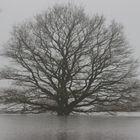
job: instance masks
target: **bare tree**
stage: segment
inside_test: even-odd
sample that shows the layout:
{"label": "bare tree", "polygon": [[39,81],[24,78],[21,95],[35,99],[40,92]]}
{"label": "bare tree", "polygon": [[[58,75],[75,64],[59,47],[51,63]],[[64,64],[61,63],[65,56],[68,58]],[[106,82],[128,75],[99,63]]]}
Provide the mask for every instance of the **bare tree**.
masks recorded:
{"label": "bare tree", "polygon": [[29,104],[33,108],[41,109],[45,111],[48,110],[56,112],[60,115],[68,115],[72,112],[93,112],[96,105],[101,105],[106,106],[116,104],[124,104],[134,99],[133,95],[136,91],[138,86],[135,77],[135,70],[137,63],[131,56],[132,51],[127,42],[123,33],[122,26],[114,21],[110,25],[106,25],[104,16],[95,15],[91,17],[85,14],[83,9],[72,5],[57,5],[42,14],[36,16],[32,21],[26,22],[23,24],[15,27],[10,40],[8,43],[6,50],[5,55],[11,59],[16,66],[13,68],[8,68],[1,72],[1,78],[9,79],[15,81],[15,84],[19,86],[18,91],[14,90],[6,90],[4,95],[5,101],[9,102]]}

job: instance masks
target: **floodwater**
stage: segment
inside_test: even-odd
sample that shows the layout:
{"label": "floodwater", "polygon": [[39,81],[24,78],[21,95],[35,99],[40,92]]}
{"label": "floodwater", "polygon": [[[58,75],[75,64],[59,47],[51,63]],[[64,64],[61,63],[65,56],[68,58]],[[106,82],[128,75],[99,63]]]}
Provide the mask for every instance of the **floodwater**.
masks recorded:
{"label": "floodwater", "polygon": [[60,117],[53,115],[42,114],[38,115],[0,115],[0,140],[140,140],[140,117],[131,117],[121,116],[117,117],[101,116],[78,116]]}

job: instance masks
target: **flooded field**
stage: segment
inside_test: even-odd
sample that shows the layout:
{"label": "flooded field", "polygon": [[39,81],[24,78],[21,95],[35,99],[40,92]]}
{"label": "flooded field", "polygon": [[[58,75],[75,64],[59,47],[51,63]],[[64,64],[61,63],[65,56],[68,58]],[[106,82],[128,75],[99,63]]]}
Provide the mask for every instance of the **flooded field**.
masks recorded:
{"label": "flooded field", "polygon": [[132,116],[131,117],[125,116],[114,117],[106,116],[78,116],[60,117],[52,115],[42,114],[38,115],[0,115],[0,140],[140,140],[140,117],[136,117]]}

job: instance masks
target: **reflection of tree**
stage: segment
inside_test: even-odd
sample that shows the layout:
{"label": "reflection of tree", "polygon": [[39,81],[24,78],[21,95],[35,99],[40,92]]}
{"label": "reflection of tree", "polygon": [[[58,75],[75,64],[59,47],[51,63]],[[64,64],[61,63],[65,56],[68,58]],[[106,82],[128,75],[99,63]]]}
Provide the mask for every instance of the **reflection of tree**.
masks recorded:
{"label": "reflection of tree", "polygon": [[56,138],[58,140],[68,140],[69,139],[66,132],[59,132],[61,133],[57,133]]}

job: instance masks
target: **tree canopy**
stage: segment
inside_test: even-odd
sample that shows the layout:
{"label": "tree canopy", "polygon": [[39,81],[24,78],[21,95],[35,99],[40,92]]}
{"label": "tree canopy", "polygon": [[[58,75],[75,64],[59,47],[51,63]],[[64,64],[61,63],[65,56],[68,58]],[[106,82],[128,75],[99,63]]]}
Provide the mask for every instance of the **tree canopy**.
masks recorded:
{"label": "tree canopy", "polygon": [[6,89],[4,93],[4,102],[29,105],[31,110],[35,109],[45,111],[50,110],[58,113],[58,115],[68,115],[73,112],[90,112],[95,111],[95,107],[99,105],[105,106],[126,104],[134,99],[134,94],[138,88],[135,72],[137,65],[137,61],[132,58],[132,51],[127,41],[123,32],[123,26],[113,21],[108,25],[105,20],[105,16],[96,15],[90,16],[85,13],[83,9],[73,5],[56,5],[45,12],[36,16],[32,20],[27,21],[20,25],[14,27],[10,40],[7,44],[5,51],[5,56],[9,58],[12,62],[13,66],[1,71],[1,78],[12,80],[16,86],[16,88]]}

